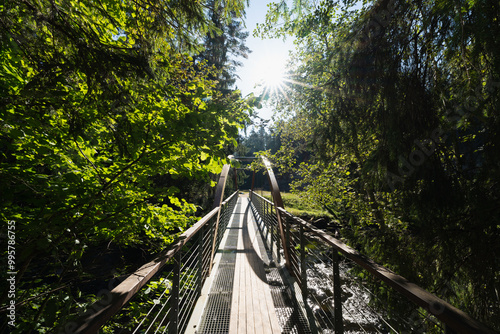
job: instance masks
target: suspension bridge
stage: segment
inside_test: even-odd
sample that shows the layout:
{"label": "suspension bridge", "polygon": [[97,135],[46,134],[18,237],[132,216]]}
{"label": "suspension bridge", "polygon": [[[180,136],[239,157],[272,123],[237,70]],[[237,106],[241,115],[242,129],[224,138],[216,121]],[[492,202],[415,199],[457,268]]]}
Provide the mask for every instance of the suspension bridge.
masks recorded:
{"label": "suspension bridge", "polygon": [[[73,321],[67,323],[58,333],[188,333],[192,334],[213,333],[439,333],[495,333],[459,309],[361,254],[330,234],[291,214],[285,210],[275,175],[268,160],[264,159],[272,196],[272,202],[254,191],[255,173],[250,191],[244,193],[237,190],[224,199],[225,186],[230,170],[230,165],[224,166],[217,185],[213,208],[210,212],[182,234],[168,250],[140,268],[115,287],[98,292],[100,299]],[[378,304],[373,281],[384,289],[393,289],[398,310]],[[364,272],[373,277],[369,285],[350,272]],[[105,329],[112,325],[113,330]]]}

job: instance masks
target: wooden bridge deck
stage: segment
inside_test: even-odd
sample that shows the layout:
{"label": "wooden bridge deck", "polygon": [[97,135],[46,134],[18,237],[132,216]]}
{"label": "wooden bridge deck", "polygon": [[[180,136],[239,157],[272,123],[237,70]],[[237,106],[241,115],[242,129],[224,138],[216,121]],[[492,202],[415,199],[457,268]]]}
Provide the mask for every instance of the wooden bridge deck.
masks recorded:
{"label": "wooden bridge deck", "polygon": [[[216,332],[264,334],[271,333],[281,333],[281,331],[264,269],[264,263],[267,253],[261,251],[262,240],[249,205],[247,197],[240,196],[229,225],[217,254],[213,271],[204,288],[187,329],[187,333],[203,333]],[[220,296],[226,293],[226,304],[220,301]],[[226,287],[225,291],[221,291],[221,285]],[[218,298],[219,302],[211,302],[211,298],[214,300]],[[227,258],[223,258],[225,253]]]}

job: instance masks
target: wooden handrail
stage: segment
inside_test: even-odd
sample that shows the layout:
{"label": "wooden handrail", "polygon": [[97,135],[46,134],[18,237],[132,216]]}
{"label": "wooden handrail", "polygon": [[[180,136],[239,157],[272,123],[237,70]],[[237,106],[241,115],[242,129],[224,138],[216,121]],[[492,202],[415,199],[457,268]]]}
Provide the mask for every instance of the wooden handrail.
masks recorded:
{"label": "wooden handrail", "polygon": [[[291,219],[290,221],[301,225],[314,235],[339,252],[393,288],[415,304],[427,310],[437,318],[451,328],[459,333],[474,334],[494,334],[495,332],[457,308],[397,274],[363,255],[340,240],[317,228],[300,218],[293,215],[281,207],[277,209],[278,213]],[[271,204],[271,202],[258,194],[254,193],[252,194]]]}
{"label": "wooden handrail", "polygon": [[[271,188],[271,193],[276,210],[280,209],[284,209],[283,201],[281,195],[277,181],[270,162],[266,157],[262,156],[262,160],[267,170],[267,173]],[[288,247],[285,246],[286,242],[284,226],[283,222],[277,210],[278,229],[279,227],[280,236],[283,247],[284,256],[285,258],[285,264],[288,270],[292,273],[292,269],[290,261],[290,256],[289,252]]]}
{"label": "wooden handrail", "polygon": [[[224,165],[218,181],[213,207],[220,207],[222,202],[226,183],[227,177],[229,173],[230,164]],[[220,209],[217,214],[217,217],[215,226],[213,239],[210,259],[210,263],[208,269],[210,275],[213,265],[213,259],[215,252],[216,243],[219,223],[220,217]]]}
{"label": "wooden handrail", "polygon": [[215,195],[214,198],[213,208],[219,207],[222,203],[224,194],[225,186],[229,172],[230,166],[229,164],[225,164],[222,169],[218,182]]}
{"label": "wooden handrail", "polygon": [[[103,290],[97,294],[100,299],[96,302],[82,315],[75,320],[67,323],[56,333],[65,333],[84,334],[97,333],[99,329],[129,301],[140,289],[146,285],[149,281],[168,261],[172,259],[193,236],[214,217],[220,215],[221,208],[238,195],[238,191],[231,194],[226,200],[222,202],[222,198],[224,191],[224,186],[219,182],[216,195],[216,200],[219,205],[214,205],[213,209],[196,223],[179,236],[176,242],[171,245],[166,251],[150,262],[142,266],[117,286],[111,290]],[[223,183],[225,184],[228,168],[224,165],[223,172]]]}
{"label": "wooden handrail", "polygon": [[83,314],[80,318],[72,322],[66,324],[64,328],[58,333],[71,333],[80,334],[95,333],[120,309],[171,259],[196,233],[200,229],[212,218],[217,214],[220,208],[216,207],[205,216],[183,233],[179,237],[178,241],[172,245],[169,249],[150,262],[142,266],[117,286],[109,292],[100,293],[106,296],[92,305],[87,312]]}

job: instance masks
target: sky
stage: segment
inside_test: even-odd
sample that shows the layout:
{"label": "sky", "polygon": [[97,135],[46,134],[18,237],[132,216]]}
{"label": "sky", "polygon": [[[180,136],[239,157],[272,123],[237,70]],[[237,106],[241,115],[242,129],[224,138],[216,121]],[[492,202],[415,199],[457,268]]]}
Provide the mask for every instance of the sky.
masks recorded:
{"label": "sky", "polygon": [[[285,42],[281,39],[264,39],[252,36],[257,23],[264,23],[267,10],[267,4],[274,1],[262,0],[250,0],[249,6],[246,10],[246,20],[245,18],[246,29],[250,34],[245,42],[252,52],[249,55],[248,59],[240,59],[244,65],[238,69],[237,74],[240,78],[236,82],[237,88],[241,90],[243,98],[253,92],[257,95],[261,91],[255,86],[260,82],[265,81],[269,82],[274,77],[278,77],[280,72],[284,71],[289,50],[293,49],[293,42],[289,37]],[[272,118],[273,112],[272,108],[264,106],[262,109],[257,109],[257,114],[261,117],[268,120]]]}

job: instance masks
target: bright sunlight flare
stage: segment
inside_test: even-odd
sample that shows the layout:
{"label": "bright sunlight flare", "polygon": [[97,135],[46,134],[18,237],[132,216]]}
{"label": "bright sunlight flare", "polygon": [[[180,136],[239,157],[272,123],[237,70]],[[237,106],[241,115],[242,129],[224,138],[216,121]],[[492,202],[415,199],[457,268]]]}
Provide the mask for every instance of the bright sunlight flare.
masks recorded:
{"label": "bright sunlight flare", "polygon": [[277,95],[284,92],[284,90],[286,79],[286,59],[282,57],[273,57],[271,56],[263,61],[258,68],[257,78],[258,77],[258,82],[261,87],[263,94],[271,96],[273,95]]}
{"label": "bright sunlight flare", "polygon": [[276,62],[270,62],[262,69],[261,78],[263,85],[269,88],[274,88],[283,84],[284,76],[285,72],[284,65]]}

